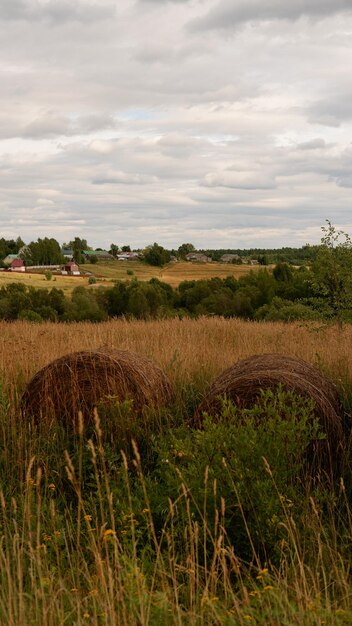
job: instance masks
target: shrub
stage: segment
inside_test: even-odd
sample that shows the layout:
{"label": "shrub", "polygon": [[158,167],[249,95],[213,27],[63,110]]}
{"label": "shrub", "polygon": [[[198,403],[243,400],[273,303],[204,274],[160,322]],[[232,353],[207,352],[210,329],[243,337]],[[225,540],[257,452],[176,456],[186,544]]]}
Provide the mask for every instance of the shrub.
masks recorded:
{"label": "shrub", "polygon": [[[287,528],[287,517],[293,513],[297,526],[308,500],[307,496],[309,480],[305,478],[307,468],[306,451],[312,441],[323,436],[313,415],[313,403],[280,388],[275,395],[271,390],[263,392],[260,402],[251,409],[240,410],[224,399],[221,420],[214,421],[206,415],[203,430],[192,430],[181,428],[168,436],[157,441],[156,450],[158,457],[157,468],[151,479],[153,487],[153,508],[160,514],[159,523],[163,527],[169,498],[173,501],[176,515],[180,517],[190,514],[200,527],[200,535],[209,533],[203,526],[217,520],[222,509],[224,530],[238,557],[251,561],[258,555],[265,560],[278,560],[282,555],[283,541],[289,543]],[[187,507],[181,506],[180,501],[187,492]],[[183,537],[178,536],[179,549],[182,550]],[[185,526],[175,521],[175,528]]]}

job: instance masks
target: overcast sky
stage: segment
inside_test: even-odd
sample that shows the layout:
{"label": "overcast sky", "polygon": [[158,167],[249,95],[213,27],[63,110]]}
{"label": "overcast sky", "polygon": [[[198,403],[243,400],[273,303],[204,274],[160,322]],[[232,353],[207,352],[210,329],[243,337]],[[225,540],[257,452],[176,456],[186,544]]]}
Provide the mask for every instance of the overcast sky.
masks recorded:
{"label": "overcast sky", "polygon": [[77,236],[85,237],[92,246],[107,247],[113,242],[140,248],[155,241],[169,248],[188,241],[201,248],[276,247],[319,242],[326,219],[351,234],[352,156],[352,1],[346,0],[0,0],[0,237],[22,237],[26,242],[44,236],[55,236],[61,243]]}

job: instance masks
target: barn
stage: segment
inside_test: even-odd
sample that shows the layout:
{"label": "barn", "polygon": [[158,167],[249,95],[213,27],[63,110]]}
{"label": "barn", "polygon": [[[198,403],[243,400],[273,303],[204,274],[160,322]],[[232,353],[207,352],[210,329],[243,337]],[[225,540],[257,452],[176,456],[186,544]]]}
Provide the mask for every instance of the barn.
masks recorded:
{"label": "barn", "polygon": [[79,266],[73,261],[69,261],[71,262],[68,262],[62,267],[61,272],[62,275],[80,275],[80,271]]}

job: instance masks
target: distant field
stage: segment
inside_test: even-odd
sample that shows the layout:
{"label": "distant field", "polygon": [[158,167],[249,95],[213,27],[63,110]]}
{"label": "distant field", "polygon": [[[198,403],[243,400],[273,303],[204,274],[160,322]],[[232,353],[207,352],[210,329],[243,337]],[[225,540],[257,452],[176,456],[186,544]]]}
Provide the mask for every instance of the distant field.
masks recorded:
{"label": "distant field", "polygon": [[63,290],[67,292],[72,291],[73,288],[79,285],[88,286],[88,278],[80,276],[56,276],[54,275],[50,281],[47,280],[44,274],[36,273],[4,272],[0,272],[0,287],[12,283],[16,283],[20,282],[36,288],[51,288],[55,287]]}
{"label": "distant field", "polygon": [[[237,278],[247,273],[251,270],[258,270],[261,266],[237,265],[218,263],[199,263],[183,262],[171,263],[161,268],[146,265],[140,262],[121,261],[115,262],[116,261],[108,262],[103,265],[97,265],[85,264],[84,268],[95,274],[95,276],[112,280],[126,280],[130,279],[134,276],[140,280],[149,280],[154,277],[166,282],[175,287],[181,282],[185,280],[194,280],[207,279],[215,277],[225,278],[227,276],[231,275]],[[133,272],[133,275],[126,274],[128,270]]]}
{"label": "distant field", "polygon": [[[81,269],[92,273],[98,280],[97,285],[111,286],[115,280],[129,280],[134,277],[142,281],[147,281],[154,277],[168,283],[173,287],[177,287],[183,280],[192,280],[209,279],[215,277],[225,278],[230,275],[238,278],[252,270],[257,271],[262,266],[237,265],[218,263],[212,263],[206,264],[185,262],[171,263],[162,268],[150,266],[140,262],[118,261],[110,261],[105,263],[93,264],[85,264]],[[55,287],[69,293],[75,286],[88,286],[88,276],[68,276],[54,275],[49,282],[44,274],[34,273],[0,272],[0,287],[9,283],[20,282],[36,288],[50,288]]]}

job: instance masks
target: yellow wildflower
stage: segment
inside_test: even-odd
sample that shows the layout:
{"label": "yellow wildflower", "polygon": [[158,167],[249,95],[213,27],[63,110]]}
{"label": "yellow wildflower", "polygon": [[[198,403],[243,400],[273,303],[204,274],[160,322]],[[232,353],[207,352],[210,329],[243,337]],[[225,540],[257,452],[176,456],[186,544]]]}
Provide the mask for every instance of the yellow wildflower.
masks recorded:
{"label": "yellow wildflower", "polygon": [[116,534],[116,532],[115,531],[111,529],[107,529],[106,531],[105,529],[103,536],[103,540],[106,541],[110,538],[115,536]]}

